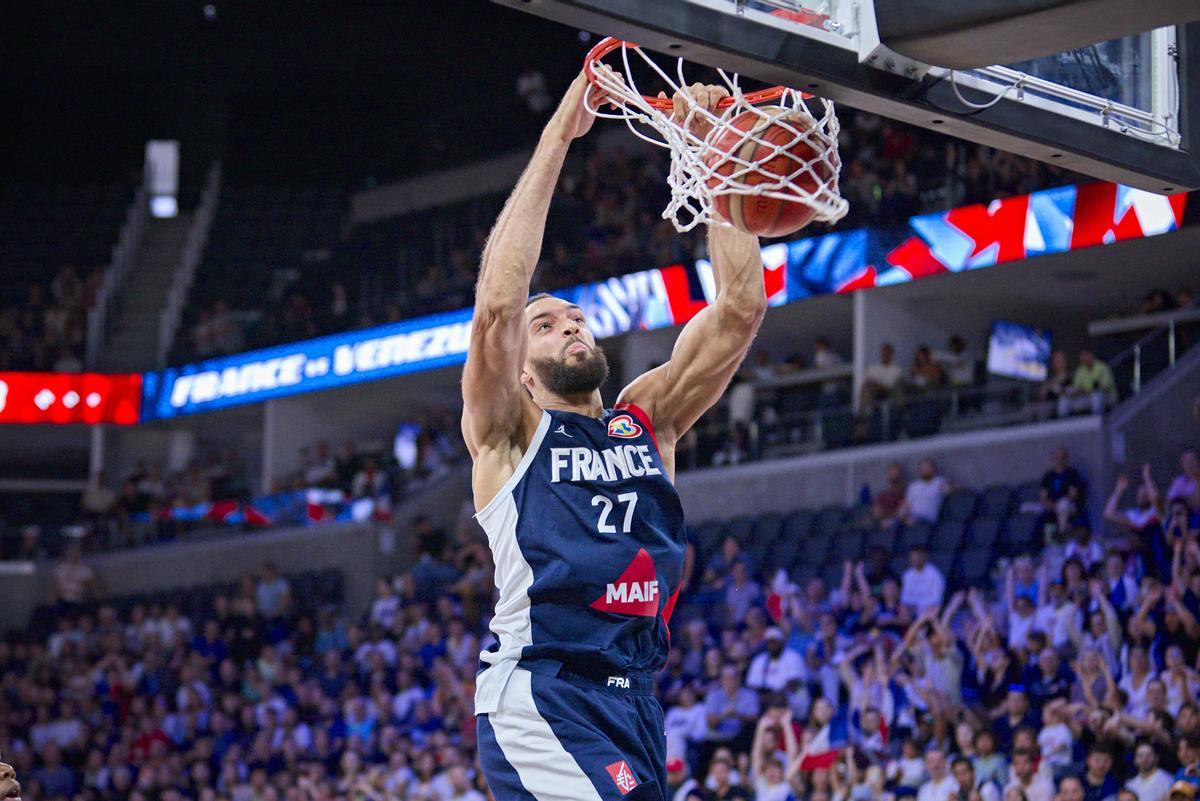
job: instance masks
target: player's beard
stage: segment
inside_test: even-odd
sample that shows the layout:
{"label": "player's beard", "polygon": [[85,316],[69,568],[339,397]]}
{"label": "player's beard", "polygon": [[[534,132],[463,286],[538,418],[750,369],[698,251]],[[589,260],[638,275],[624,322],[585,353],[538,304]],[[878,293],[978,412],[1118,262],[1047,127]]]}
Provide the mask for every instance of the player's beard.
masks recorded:
{"label": "player's beard", "polygon": [[559,396],[568,396],[589,393],[601,387],[608,376],[609,369],[605,353],[601,347],[594,346],[577,358],[573,355],[564,355],[558,359],[542,358],[530,358],[530,366],[540,381],[550,393]]}

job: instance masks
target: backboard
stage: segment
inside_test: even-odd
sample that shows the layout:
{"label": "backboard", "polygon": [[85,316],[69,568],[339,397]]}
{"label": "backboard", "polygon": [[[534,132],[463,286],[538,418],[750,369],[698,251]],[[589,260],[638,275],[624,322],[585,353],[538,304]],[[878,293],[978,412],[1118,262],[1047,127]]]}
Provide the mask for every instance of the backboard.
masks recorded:
{"label": "backboard", "polygon": [[764,82],[805,90],[845,105],[1029,157],[1095,177],[1162,193],[1200,188],[1200,23],[1172,26],[1029,61],[964,70],[933,66],[905,58],[880,44],[873,2],[864,0],[494,0],[502,4],[600,34],[633,41],[649,51],[739,73]]}

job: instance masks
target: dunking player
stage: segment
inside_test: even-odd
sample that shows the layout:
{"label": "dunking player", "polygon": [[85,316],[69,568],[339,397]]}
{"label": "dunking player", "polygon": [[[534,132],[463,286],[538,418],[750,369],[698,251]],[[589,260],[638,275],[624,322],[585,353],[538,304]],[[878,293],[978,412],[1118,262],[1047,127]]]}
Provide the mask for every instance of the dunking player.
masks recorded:
{"label": "dunking player", "polygon": [[[482,257],[470,347],[463,380],[463,433],[473,459],[473,499],[495,559],[499,597],[491,627],[499,644],[482,654],[476,696],[480,758],[489,786],[498,801],[582,801],[666,798],[664,719],[653,693],[652,672],[666,664],[668,622],[678,594],[685,546],[683,511],[673,483],[675,443],[720,396],[746,354],[767,307],[757,238],[721,224],[709,227],[708,241],[717,289],[716,301],[693,318],[681,332],[670,361],[642,375],[623,390],[614,409],[604,409],[599,390],[609,369],[579,307],[545,294],[529,298],[530,280],[539,256],[548,208],[569,143],[589,131],[594,117],[582,107],[587,81],[577,77],[543,133],[534,155],[496,223]],[[697,85],[688,91],[710,110],[725,90]]]}

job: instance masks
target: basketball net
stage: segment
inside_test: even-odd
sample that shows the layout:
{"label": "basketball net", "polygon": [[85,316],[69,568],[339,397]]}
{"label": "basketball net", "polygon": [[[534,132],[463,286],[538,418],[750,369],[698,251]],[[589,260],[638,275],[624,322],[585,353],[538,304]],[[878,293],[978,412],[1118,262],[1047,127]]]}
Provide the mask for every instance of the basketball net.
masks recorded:
{"label": "basketball net", "polygon": [[[849,205],[839,194],[838,181],[841,163],[837,147],[839,125],[832,102],[783,87],[744,94],[737,75],[717,70],[730,95],[711,111],[698,104],[686,90],[681,57],[673,78],[637,45],[607,38],[590,52],[584,67],[595,90],[585,94],[585,108],[598,117],[623,120],[635,136],[671,151],[668,181],[672,198],[662,215],[681,233],[713,221],[725,222],[713,210],[713,197],[724,194],[746,194],[802,203],[814,210],[813,220],[833,223],[845,215]],[[638,90],[629,54],[634,53],[670,87],[666,92],[683,98],[683,119],[675,116],[671,99],[644,95]],[[621,60],[619,73],[601,59],[619,49]],[[748,111],[757,117],[750,126],[743,117],[737,126],[731,124]],[[783,126],[786,136],[774,130],[769,140],[761,134]],[[743,154],[752,154],[755,161],[747,161]],[[711,146],[720,140],[720,152]],[[769,162],[771,170],[758,169]]]}

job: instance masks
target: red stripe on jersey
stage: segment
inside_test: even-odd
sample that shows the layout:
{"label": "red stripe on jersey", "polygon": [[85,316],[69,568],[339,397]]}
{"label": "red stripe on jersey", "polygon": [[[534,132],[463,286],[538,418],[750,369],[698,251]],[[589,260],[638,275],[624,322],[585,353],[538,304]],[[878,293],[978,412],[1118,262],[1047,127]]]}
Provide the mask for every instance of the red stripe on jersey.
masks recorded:
{"label": "red stripe on jersey", "polygon": [[653,426],[649,417],[641,408],[634,404],[628,403],[624,403],[616,405],[615,409],[628,412],[635,417],[650,435],[657,450],[658,446],[656,435]]}

